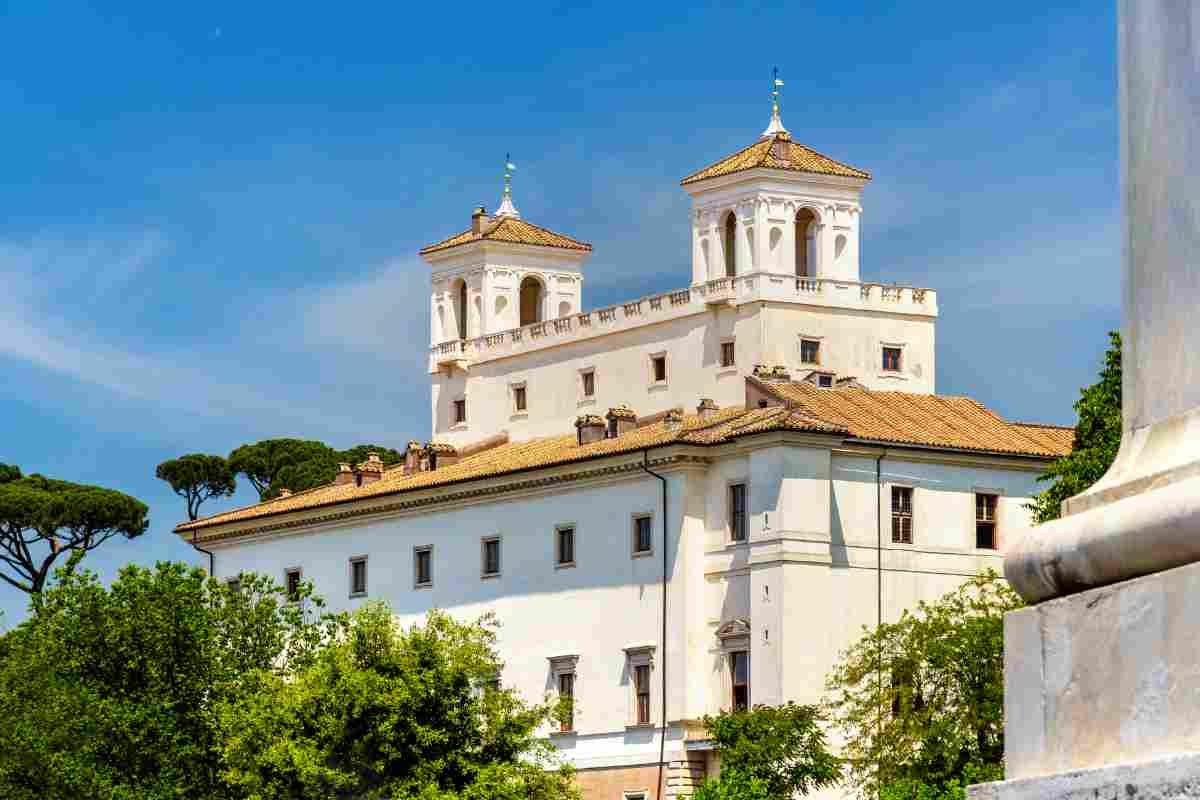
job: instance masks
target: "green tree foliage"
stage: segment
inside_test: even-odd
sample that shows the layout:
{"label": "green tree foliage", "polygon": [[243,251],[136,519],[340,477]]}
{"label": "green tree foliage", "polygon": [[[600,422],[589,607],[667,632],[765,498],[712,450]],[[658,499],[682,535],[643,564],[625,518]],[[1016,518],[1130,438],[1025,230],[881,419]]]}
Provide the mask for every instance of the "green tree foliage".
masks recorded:
{"label": "green tree foliage", "polygon": [[37,474],[22,476],[18,467],[0,464],[0,580],[30,594],[36,594],[42,591],[55,563],[64,552],[71,551],[82,553],[92,550],[118,534],[131,539],[142,535],[148,527],[148,507],[136,499],[115,490],[49,479]]}
{"label": "green tree foliage", "polygon": [[992,571],[972,579],[932,604],[921,602],[913,612],[906,611],[898,621],[877,626],[846,651],[827,680],[826,712],[845,740],[844,752],[851,780],[865,799],[886,794],[894,800],[960,798],[967,783],[1000,778],[1003,767],[1003,614],[1022,605],[1018,595]]}
{"label": "green tree foliage", "polygon": [[720,759],[721,769],[718,777],[706,780],[696,791],[693,800],[770,800],[793,797],[835,785],[842,777],[839,759],[827,751],[818,708],[790,703],[778,707],[758,706],[748,711],[725,712],[715,717],[706,716],[703,721]]}
{"label": "green tree foliage", "polygon": [[1035,497],[1029,506],[1037,523],[1059,518],[1061,505],[1064,500],[1084,491],[1104,475],[1115,458],[1120,444],[1122,428],[1122,352],[1120,332],[1109,331],[1110,346],[1105,355],[1105,362],[1096,383],[1081,390],[1081,396],[1074,406],[1078,416],[1071,453],[1055,462],[1039,480],[1055,482]]}
{"label": "green tree foliage", "polygon": [[327,484],[334,480],[339,462],[358,463],[366,459],[367,452],[377,452],[386,466],[403,460],[403,455],[394,449],[365,445],[360,445],[345,451],[338,451],[319,441],[294,439],[269,439],[238,447],[229,455],[228,462],[234,472],[244,474],[259,493],[260,499],[265,500],[277,496],[283,487],[295,492]]}
{"label": "green tree foliage", "polygon": [[167,482],[175,493],[184,498],[186,502],[189,520],[196,520],[202,503],[214,497],[232,496],[236,490],[235,476],[226,459],[219,456],[202,454],[189,454],[159,464],[156,469],[156,477]]}
{"label": "green tree foliage", "polygon": [[347,636],[323,650],[314,664],[289,681],[277,675],[265,676],[260,690],[225,711],[227,780],[249,798],[423,798],[430,800],[561,800],[575,797],[570,768],[555,764],[552,746],[534,733],[554,717],[554,704],[527,706],[513,691],[482,690],[500,669],[494,646],[494,627],[488,619],[465,625],[435,610],[423,626],[398,629],[385,605],[367,605],[354,614]]}
{"label": "green tree foliage", "polygon": [[205,798],[211,800],[243,797],[223,782],[221,751],[228,734],[221,729],[221,710],[256,688],[262,677],[291,675],[313,661],[314,653],[335,631],[338,618],[312,619],[320,602],[307,597],[310,587],[302,588],[303,604],[287,604],[281,590],[266,579],[246,575],[237,591],[185,565],[160,563],[155,569],[127,566],[108,589],[92,575],[60,571],[58,580],[35,601],[32,616],[0,639],[0,794],[12,800]]}

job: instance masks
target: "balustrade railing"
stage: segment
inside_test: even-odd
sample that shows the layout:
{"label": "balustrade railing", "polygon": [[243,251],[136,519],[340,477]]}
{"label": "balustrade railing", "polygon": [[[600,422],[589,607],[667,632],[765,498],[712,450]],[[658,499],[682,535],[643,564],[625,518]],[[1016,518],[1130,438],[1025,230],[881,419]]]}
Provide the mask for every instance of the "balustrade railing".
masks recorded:
{"label": "balustrade railing", "polygon": [[513,345],[550,336],[564,336],[580,329],[587,329],[587,334],[627,320],[636,320],[638,325],[654,314],[685,312],[695,302],[697,311],[709,304],[738,298],[751,299],[758,297],[785,299],[792,286],[796,296],[822,295],[821,302],[842,303],[854,295],[841,292],[858,287],[857,300],[862,305],[911,303],[917,305],[926,305],[930,290],[918,288],[769,273],[719,277],[690,287],[611,306],[465,340],[453,340],[435,345],[431,350],[438,360],[453,360],[472,354],[481,355]]}

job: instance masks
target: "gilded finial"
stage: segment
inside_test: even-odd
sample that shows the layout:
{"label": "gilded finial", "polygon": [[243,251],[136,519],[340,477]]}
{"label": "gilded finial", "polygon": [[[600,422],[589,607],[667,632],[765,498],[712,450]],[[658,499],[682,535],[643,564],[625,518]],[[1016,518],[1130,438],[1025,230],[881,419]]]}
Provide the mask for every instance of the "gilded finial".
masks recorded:
{"label": "gilded finial", "polygon": [[784,81],[778,77],[779,71],[777,67],[773,69],[771,100],[771,104],[772,112],[771,121],[767,129],[762,134],[762,138],[772,138],[780,134],[787,134],[788,132],[781,122],[779,98],[780,94],[780,87],[784,86]]}
{"label": "gilded finial", "polygon": [[502,199],[501,203],[496,213],[497,216],[509,216],[518,218],[521,216],[512,201],[511,194],[511,184],[512,172],[516,169],[515,165],[511,162],[511,154],[507,152],[505,157],[504,184]]}

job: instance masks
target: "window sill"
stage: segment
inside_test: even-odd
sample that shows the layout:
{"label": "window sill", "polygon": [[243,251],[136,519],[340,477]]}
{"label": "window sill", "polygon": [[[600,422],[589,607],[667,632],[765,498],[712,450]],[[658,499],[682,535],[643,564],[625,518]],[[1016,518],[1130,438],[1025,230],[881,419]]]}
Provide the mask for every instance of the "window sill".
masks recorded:
{"label": "window sill", "polygon": [[596,405],[596,400],[594,396],[592,397],[586,397],[581,399],[577,401],[577,407],[593,406]]}
{"label": "window sill", "polygon": [[625,727],[626,731],[631,731],[652,730],[656,729],[655,723],[652,722],[648,723],[628,723]]}
{"label": "window sill", "polygon": [[717,368],[716,375],[717,377],[721,377],[729,375],[736,375],[738,372],[736,365],[731,365],[727,366],[721,366]]}
{"label": "window sill", "polygon": [[635,551],[631,553],[631,557],[636,558],[647,557],[653,555],[653,550],[649,550],[645,551]]}
{"label": "window sill", "polygon": [[427,582],[421,583],[414,583],[413,588],[416,590],[430,589],[433,585],[431,581]]}
{"label": "window sill", "polygon": [[561,562],[555,564],[555,569],[563,569],[572,568],[576,567],[576,561],[572,561],[570,562]]}
{"label": "window sill", "polygon": [[368,596],[368,592],[365,591],[361,592],[353,592],[349,594],[349,599],[357,599],[364,598]]}
{"label": "window sill", "polygon": [[564,739],[578,736],[578,731],[574,729],[565,731],[555,730],[549,733],[550,738],[559,738]]}
{"label": "window sill", "polygon": [[498,578],[502,575],[499,571],[494,573],[481,573],[481,579],[491,579]]}
{"label": "window sill", "polygon": [[464,422],[456,423],[450,426],[449,431],[463,431],[468,430],[468,423]]}
{"label": "window sill", "polygon": [[528,418],[528,411],[519,411],[511,414],[510,417],[510,421],[516,421],[523,420]]}
{"label": "window sill", "polygon": [[887,371],[880,371],[877,375],[878,379],[901,380],[908,381],[908,378],[900,371],[893,371],[889,370]]}
{"label": "window sill", "polygon": [[651,382],[648,386],[648,391],[666,390],[669,386],[669,381],[657,381],[655,382]]}
{"label": "window sill", "polygon": [[748,539],[739,540],[727,539],[724,545],[726,550],[740,549],[749,547],[750,543]]}

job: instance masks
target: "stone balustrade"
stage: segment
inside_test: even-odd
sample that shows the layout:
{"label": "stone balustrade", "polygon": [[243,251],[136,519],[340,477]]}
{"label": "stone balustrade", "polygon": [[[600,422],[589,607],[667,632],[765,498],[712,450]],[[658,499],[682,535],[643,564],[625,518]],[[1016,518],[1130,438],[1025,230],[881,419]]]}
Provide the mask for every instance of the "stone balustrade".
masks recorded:
{"label": "stone balustrade", "polygon": [[437,371],[442,364],[459,361],[479,362],[700,313],[715,305],[737,305],[759,301],[784,302],[858,310],[870,310],[928,316],[937,316],[936,292],[932,289],[821,278],[808,278],[785,274],[758,272],[739,276],[718,278],[686,288],[474,338],[440,343],[430,349],[430,371]]}

